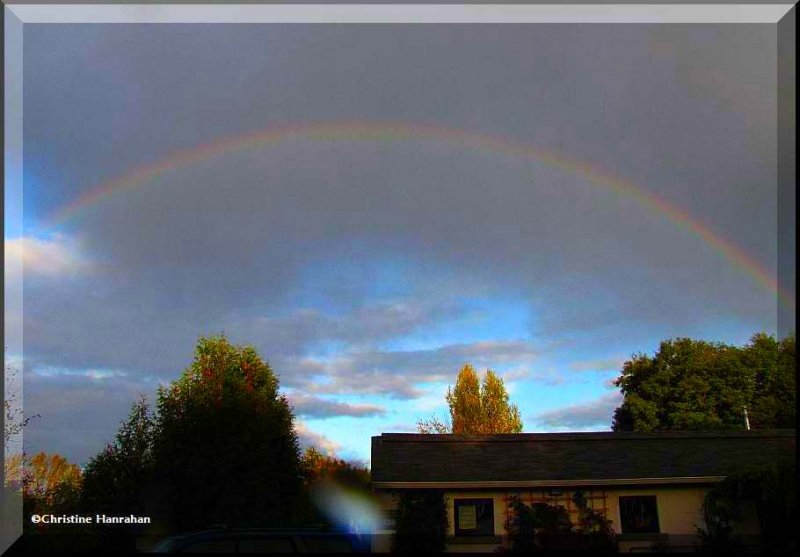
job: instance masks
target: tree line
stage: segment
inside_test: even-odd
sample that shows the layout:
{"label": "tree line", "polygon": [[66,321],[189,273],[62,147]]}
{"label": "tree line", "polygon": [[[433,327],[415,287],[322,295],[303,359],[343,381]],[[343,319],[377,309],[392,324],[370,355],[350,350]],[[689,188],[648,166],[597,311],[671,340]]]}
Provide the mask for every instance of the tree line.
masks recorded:
{"label": "tree line", "polygon": [[[613,413],[611,428],[615,431],[632,431],[794,428],[796,415],[796,353],[794,332],[780,340],[763,332],[754,334],[746,345],[742,346],[684,338],[663,341],[653,356],[642,353],[633,354],[623,365],[620,375],[614,382],[623,395],[623,402]],[[481,380],[472,365],[466,364],[460,370],[453,388],[448,388],[445,398],[449,408],[449,421],[434,416],[417,421],[417,432],[432,434],[461,434],[470,435],[520,433],[524,427],[517,405],[510,402],[503,379],[488,369]]]}
{"label": "tree line", "polygon": [[112,441],[81,470],[58,456],[37,455],[23,463],[6,461],[6,467],[22,466],[21,487],[25,517],[40,513],[151,517],[152,525],[77,528],[71,525],[34,525],[24,522],[26,549],[41,550],[71,549],[134,551],[137,536],[155,537],[213,527],[333,527],[332,521],[314,506],[309,496],[315,484],[325,479],[338,479],[354,489],[368,490],[370,476],[366,467],[323,454],[311,446],[303,454],[299,446],[292,407],[279,389],[279,379],[252,347],[232,345],[224,336],[198,339],[193,361],[176,382],[158,389],[154,409],[144,397],[135,402]]}
{"label": "tree line", "polygon": [[661,342],[654,356],[638,353],[624,363],[620,376],[615,382],[625,397],[614,413],[612,427],[616,431],[688,430],[794,428],[796,415],[796,350],[794,332],[780,340],[764,333],[756,333],[744,347],[683,338]]}
{"label": "tree line", "polygon": [[[293,410],[279,390],[279,379],[252,347],[233,345],[223,336],[198,339],[193,361],[178,380],[157,391],[154,408],[143,398],[135,401],[113,440],[81,470],[58,455],[6,458],[6,488],[18,487],[23,496],[24,514],[150,515],[155,528],[146,532],[139,527],[86,529],[25,524],[27,539],[37,548],[58,549],[59,542],[74,547],[133,550],[137,535],[159,535],[223,525],[235,527],[331,525],[331,521],[312,504],[310,493],[324,478],[334,478],[366,493],[370,487],[368,468],[325,455],[312,447],[301,453],[295,428]],[[618,431],[746,428],[794,428],[796,395],[795,334],[780,339],[758,332],[744,347],[685,338],[663,341],[653,356],[637,353],[624,363],[615,384],[624,396],[614,413],[611,428]],[[449,407],[449,421],[433,417],[417,422],[419,433],[476,435],[518,433],[524,430],[520,410],[511,400],[501,377],[488,369],[482,378],[471,364],[464,365],[444,397]],[[6,442],[22,426],[10,420],[6,424]],[[425,508],[434,509],[422,496]]]}

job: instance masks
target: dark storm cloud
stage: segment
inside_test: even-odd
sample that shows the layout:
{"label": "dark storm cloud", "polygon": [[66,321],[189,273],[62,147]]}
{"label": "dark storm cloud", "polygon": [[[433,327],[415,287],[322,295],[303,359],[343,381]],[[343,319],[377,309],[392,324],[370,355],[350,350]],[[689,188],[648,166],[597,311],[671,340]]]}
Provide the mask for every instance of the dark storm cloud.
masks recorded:
{"label": "dark storm cloud", "polygon": [[[536,341],[588,343],[703,330],[708,320],[744,322],[750,330],[774,328],[775,297],[698,238],[656,212],[572,173],[515,156],[422,138],[411,141],[354,141],[299,139],[241,151],[173,170],[104,199],[67,221],[53,245],[35,248],[60,255],[47,265],[25,267],[25,355],[32,368],[102,369],[129,374],[102,379],[53,376],[26,384],[26,399],[43,407],[53,401],[58,428],[70,420],[96,437],[109,437],[147,374],[171,381],[190,362],[197,335],[224,332],[235,342],[252,343],[279,373],[283,385],[311,395],[358,393],[409,399],[420,395],[419,383],[449,380],[459,365],[527,367],[539,351],[524,340],[442,341],[427,350],[389,350],[382,343],[436,330],[444,322],[465,318],[464,300],[508,296],[531,310]],[[182,149],[278,125],[337,120],[424,122],[507,137],[556,152],[625,178],[683,208],[769,268],[775,262],[775,29],[764,25],[408,25],[28,25],[24,48],[26,221],[32,233],[54,211],[114,177]],[[608,423],[609,398],[598,405],[542,416],[543,424]],[[31,436],[52,447],[67,430],[50,432],[42,427]],[[105,420],[102,428],[75,410],[83,404]]]}
{"label": "dark storm cloud", "polygon": [[44,375],[28,371],[25,375],[24,403],[27,416],[40,415],[29,423],[24,432],[24,445],[27,452],[42,450],[60,453],[72,461],[83,464],[102,450],[106,443],[112,443],[120,423],[127,417],[133,402],[142,394],[147,395],[152,403],[157,384],[153,379],[130,376],[112,375],[106,376],[101,372],[68,375],[62,374]]}
{"label": "dark storm cloud", "polygon": [[265,354],[280,356],[302,353],[324,341],[331,341],[355,347],[405,335],[442,321],[463,316],[464,311],[451,301],[445,301],[413,300],[378,301],[358,307],[347,313],[332,316],[315,309],[302,309],[281,317],[247,317],[239,315],[228,315],[220,326],[233,337],[256,343],[265,348]]}
{"label": "dark storm cloud", "polygon": [[[105,276],[88,273],[83,280],[73,282],[32,277],[26,287],[24,330],[26,341],[26,360],[33,366],[55,366],[77,369],[89,367],[158,375],[166,379],[174,379],[190,363],[197,337],[224,333],[234,342],[254,345],[289,385],[320,370],[296,360],[287,370],[283,363],[288,358],[297,358],[330,342],[353,349],[405,335],[464,315],[464,310],[447,299],[376,301],[337,315],[330,315],[315,309],[299,309],[284,315],[272,317],[250,312],[228,312],[201,304],[179,307],[166,311],[157,304],[126,294],[128,286],[102,280]],[[257,288],[250,295],[259,296]]]}

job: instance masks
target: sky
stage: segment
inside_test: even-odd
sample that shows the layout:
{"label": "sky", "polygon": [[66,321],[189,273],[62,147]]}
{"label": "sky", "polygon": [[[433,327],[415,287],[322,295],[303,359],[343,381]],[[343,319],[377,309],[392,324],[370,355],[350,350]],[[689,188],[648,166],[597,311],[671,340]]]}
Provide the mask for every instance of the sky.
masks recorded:
{"label": "sky", "polygon": [[9,354],[10,362],[24,369],[25,412],[40,415],[25,431],[25,451],[57,452],[82,465],[108,443],[136,397],[177,379],[190,362],[198,336],[224,333],[235,343],[253,345],[273,369],[295,410],[301,443],[368,462],[371,435],[414,430],[417,419],[448,416],[443,394],[465,362],[500,373],[521,411],[525,432],[607,430],[621,394],[611,383],[632,353],[655,353],[661,340],[683,336],[743,345],[757,330],[777,334],[778,313],[794,322],[794,300],[779,299],[768,279],[777,275],[776,30],[775,25],[579,25],[25,24],[23,214],[7,216],[5,253],[24,257],[24,277],[6,284],[6,293],[24,288],[23,315],[5,316],[24,328],[24,354]]}

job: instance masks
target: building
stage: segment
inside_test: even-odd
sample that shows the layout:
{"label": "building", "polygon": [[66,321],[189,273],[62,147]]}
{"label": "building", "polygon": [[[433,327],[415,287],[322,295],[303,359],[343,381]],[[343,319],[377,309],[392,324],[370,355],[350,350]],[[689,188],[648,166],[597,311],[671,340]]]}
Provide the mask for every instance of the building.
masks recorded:
{"label": "building", "polygon": [[[696,526],[702,526],[701,506],[708,490],[727,476],[752,468],[795,461],[795,430],[739,430],[733,431],[699,432],[691,431],[646,433],[614,432],[522,434],[475,436],[385,433],[372,438],[372,486],[385,515],[384,528],[374,537],[373,551],[389,551],[393,530],[392,511],[397,507],[397,494],[407,489],[435,489],[444,492],[448,519],[447,551],[492,551],[509,544],[504,524],[510,513],[509,497],[516,496],[526,503],[542,502],[564,506],[574,519],[577,512],[571,496],[581,490],[590,507],[610,519],[621,552],[646,550],[653,547],[693,550],[697,541]],[[760,527],[754,509],[743,521],[738,535],[757,541]]]}

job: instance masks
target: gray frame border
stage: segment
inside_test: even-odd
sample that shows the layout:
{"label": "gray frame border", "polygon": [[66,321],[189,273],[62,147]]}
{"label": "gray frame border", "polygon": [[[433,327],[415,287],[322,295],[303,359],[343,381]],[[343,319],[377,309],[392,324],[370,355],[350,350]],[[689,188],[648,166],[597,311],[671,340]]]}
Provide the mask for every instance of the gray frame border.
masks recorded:
{"label": "gray frame border", "polygon": [[[21,219],[23,214],[21,169],[22,169],[23,100],[21,79],[23,67],[22,45],[23,41],[23,22],[4,7],[0,15],[0,27],[3,33],[3,55],[0,59],[3,69],[4,80],[2,94],[4,132],[1,140],[4,148],[3,167],[4,198],[3,202],[4,212],[14,213]],[[22,284],[23,268],[21,258],[6,258],[4,241],[3,256],[4,271],[2,278],[4,296],[3,351],[4,361],[2,369],[3,399],[5,403],[8,388],[15,389],[23,402],[23,381],[21,373],[17,378],[18,385],[6,385],[6,350],[23,354],[22,323],[12,324],[8,322],[9,309],[21,316],[23,305],[23,291],[8,293],[5,283],[14,277]],[[2,471],[2,490],[0,494],[0,553],[4,552],[22,534],[22,500],[15,488],[6,488],[5,465]],[[15,190],[13,206],[6,206],[6,189]],[[18,453],[4,443],[3,451],[4,461],[8,453]],[[14,438],[14,444],[22,445],[24,437],[20,434]],[[0,418],[5,433],[5,406]]]}
{"label": "gray frame border", "polygon": [[406,4],[393,2],[352,4],[348,3],[282,3],[225,5],[208,3],[200,4],[159,3],[103,3],[91,4],[62,4],[10,3],[7,7],[24,23],[213,23],[421,23],[777,23],[791,7],[787,4],[775,3],[752,4],[748,3],[721,4],[689,3],[597,3],[593,4],[544,2],[510,4],[502,3],[422,3]]}

